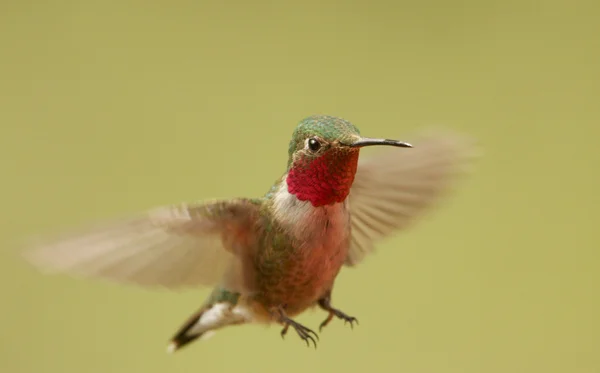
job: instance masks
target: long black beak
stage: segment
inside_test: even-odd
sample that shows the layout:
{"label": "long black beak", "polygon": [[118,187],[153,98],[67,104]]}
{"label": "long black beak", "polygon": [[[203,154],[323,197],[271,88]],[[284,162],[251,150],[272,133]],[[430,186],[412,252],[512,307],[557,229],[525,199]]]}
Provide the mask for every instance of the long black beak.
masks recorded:
{"label": "long black beak", "polygon": [[352,147],[360,147],[380,145],[394,146],[399,147],[410,148],[414,147],[410,144],[405,142],[401,142],[396,140],[384,139],[362,138],[361,139],[352,143],[347,146]]}

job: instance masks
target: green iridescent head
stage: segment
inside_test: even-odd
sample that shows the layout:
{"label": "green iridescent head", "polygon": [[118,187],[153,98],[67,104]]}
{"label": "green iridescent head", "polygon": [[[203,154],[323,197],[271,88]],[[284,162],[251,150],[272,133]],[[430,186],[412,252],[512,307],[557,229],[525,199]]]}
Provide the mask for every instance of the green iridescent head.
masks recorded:
{"label": "green iridescent head", "polygon": [[289,146],[289,157],[288,166],[293,159],[296,152],[301,152],[307,155],[318,153],[314,150],[323,151],[323,146],[327,146],[337,141],[341,142],[345,141],[350,142],[355,139],[360,137],[360,132],[353,124],[343,119],[335,117],[322,115],[316,115],[305,118],[301,121],[294,130]]}
{"label": "green iridescent head", "polygon": [[301,120],[294,131],[289,146],[288,157],[288,168],[297,157],[316,157],[332,148],[357,148],[372,145],[388,145],[404,147],[412,147],[409,144],[393,140],[365,138],[361,136],[358,128],[348,121],[341,118],[325,115],[314,115]]}

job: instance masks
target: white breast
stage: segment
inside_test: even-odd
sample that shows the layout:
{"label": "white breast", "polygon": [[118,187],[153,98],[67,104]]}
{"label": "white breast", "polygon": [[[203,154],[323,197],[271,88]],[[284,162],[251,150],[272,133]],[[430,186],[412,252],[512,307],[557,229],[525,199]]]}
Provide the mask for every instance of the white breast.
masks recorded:
{"label": "white breast", "polygon": [[293,195],[289,193],[286,181],[284,181],[276,192],[274,198],[274,218],[297,239],[310,247],[324,245],[336,247],[344,243],[347,239],[349,228],[349,213],[347,207],[347,200],[343,202],[327,206],[315,207],[308,201],[300,201]]}

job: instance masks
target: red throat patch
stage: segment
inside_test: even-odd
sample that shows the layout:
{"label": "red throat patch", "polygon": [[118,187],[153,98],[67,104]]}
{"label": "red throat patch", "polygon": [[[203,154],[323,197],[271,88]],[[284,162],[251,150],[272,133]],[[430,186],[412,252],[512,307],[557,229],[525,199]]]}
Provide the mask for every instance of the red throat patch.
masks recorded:
{"label": "red throat patch", "polygon": [[288,191],[302,201],[309,201],[316,207],[342,202],[345,200],[349,193],[356,173],[359,153],[358,151],[333,151],[331,150],[315,159],[301,159],[293,163],[286,180],[288,187]]}

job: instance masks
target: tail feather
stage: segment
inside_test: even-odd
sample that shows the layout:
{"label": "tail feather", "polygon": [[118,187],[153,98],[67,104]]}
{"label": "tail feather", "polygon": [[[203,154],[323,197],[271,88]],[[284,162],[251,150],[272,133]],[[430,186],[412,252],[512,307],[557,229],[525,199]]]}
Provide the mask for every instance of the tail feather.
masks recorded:
{"label": "tail feather", "polygon": [[200,322],[202,316],[208,308],[204,308],[194,314],[185,322],[171,339],[170,343],[167,348],[167,352],[172,353],[180,349],[191,342],[199,338],[203,333],[202,331],[195,333],[192,332],[193,327]]}
{"label": "tail feather", "polygon": [[221,302],[214,304],[205,306],[189,318],[182,326],[172,338],[170,343],[167,348],[167,352],[173,353],[192,342],[198,339],[208,339],[214,334],[216,330],[228,325],[243,323],[250,320],[245,312],[240,312],[235,305],[228,302]]}

